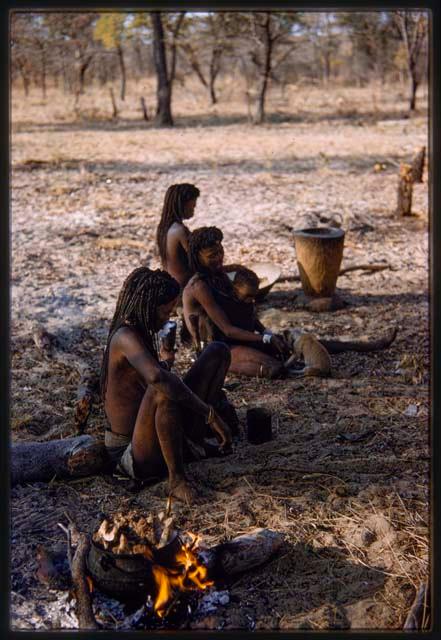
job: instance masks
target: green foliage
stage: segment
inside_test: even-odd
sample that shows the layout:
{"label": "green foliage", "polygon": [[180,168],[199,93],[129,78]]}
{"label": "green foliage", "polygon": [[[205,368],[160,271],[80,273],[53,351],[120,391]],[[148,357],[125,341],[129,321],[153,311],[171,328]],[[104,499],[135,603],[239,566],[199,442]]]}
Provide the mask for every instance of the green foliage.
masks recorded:
{"label": "green foliage", "polygon": [[112,49],[121,46],[125,33],[125,25],[127,14],[121,13],[106,13],[100,15],[96,23],[93,34],[94,39],[102,42],[102,43],[106,49]]}

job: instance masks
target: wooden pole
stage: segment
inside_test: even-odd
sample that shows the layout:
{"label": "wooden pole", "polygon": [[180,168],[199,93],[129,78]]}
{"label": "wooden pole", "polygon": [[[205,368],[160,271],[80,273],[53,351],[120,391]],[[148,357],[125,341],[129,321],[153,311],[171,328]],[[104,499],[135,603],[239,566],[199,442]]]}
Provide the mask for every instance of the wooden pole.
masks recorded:
{"label": "wooden pole", "polygon": [[412,201],[412,191],[413,187],[412,174],[412,165],[404,163],[400,164],[398,185],[397,202],[397,207],[396,214],[401,217],[411,215]]}
{"label": "wooden pole", "polygon": [[415,155],[412,161],[412,179],[414,183],[421,183],[422,181],[424,166],[426,149],[425,145],[419,149],[419,150]]}

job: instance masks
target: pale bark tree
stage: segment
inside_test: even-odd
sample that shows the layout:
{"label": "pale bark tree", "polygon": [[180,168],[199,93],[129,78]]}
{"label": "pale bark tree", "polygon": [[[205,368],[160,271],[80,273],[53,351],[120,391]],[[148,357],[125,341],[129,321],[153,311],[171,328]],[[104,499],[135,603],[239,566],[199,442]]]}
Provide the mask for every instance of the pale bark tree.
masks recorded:
{"label": "pale bark tree", "polygon": [[414,111],[416,107],[416,95],[417,89],[420,83],[423,69],[424,57],[428,28],[428,16],[427,12],[421,11],[397,11],[393,13],[396,25],[403,43],[406,55],[406,60],[410,82],[409,99],[409,110]]}

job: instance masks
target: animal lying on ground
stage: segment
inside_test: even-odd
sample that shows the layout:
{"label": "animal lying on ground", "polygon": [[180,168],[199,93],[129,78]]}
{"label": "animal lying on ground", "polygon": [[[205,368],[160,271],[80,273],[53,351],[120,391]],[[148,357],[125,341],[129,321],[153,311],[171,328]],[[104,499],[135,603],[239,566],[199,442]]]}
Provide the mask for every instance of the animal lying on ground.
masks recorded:
{"label": "animal lying on ground", "polygon": [[331,360],[327,350],[312,334],[300,333],[294,341],[293,348],[293,353],[283,365],[287,368],[296,361],[302,358],[305,364],[304,368],[300,370],[291,370],[290,377],[318,376],[323,377],[330,375],[331,369]]}

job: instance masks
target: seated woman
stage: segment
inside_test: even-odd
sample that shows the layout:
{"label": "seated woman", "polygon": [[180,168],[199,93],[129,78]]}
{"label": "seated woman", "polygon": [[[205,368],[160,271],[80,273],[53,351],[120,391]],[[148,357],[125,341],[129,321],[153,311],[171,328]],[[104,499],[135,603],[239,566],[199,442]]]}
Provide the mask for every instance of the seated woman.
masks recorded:
{"label": "seated woman", "polygon": [[[284,358],[288,355],[285,342],[281,336],[274,335],[264,327],[257,318],[255,309],[254,300],[258,287],[258,282],[242,278],[235,292],[232,284],[223,267],[224,252],[222,245],[223,234],[220,229],[213,227],[203,227],[196,230],[191,234],[189,244],[190,267],[195,273],[184,289],[183,296],[184,316],[187,327],[196,343],[200,339],[221,341],[229,344],[231,351],[231,359],[230,372],[244,375],[274,378],[286,376],[288,372],[283,363]],[[207,316],[211,322],[208,328],[206,321]]]}
{"label": "seated woman", "polygon": [[167,272],[140,267],[134,270],[127,278],[120,292],[109,333],[101,371],[101,391],[106,415],[110,424],[105,433],[105,444],[111,460],[132,477],[142,479],[160,476],[168,472],[170,494],[189,503],[196,493],[187,479],[184,469],[185,436],[202,448],[206,436],[215,435],[220,443],[220,450],[224,450],[231,442],[230,431],[213,407],[219,399],[230,360],[230,350],[225,344],[214,342],[207,346],[182,380],[169,370],[174,360],[174,352],[164,352],[158,345],[157,332],[168,319],[177,301],[180,290],[179,284]]}
{"label": "seated woman", "polygon": [[179,285],[183,288],[191,276],[188,257],[188,239],[190,231],[182,221],[193,217],[197,199],[201,192],[192,184],[183,183],[170,186],[166,192],[160,221],[157,230],[157,243],[163,268],[178,281]]}
{"label": "seated woman", "polygon": [[[278,378],[299,374],[289,367],[285,361],[291,350],[289,331],[285,337],[276,335],[264,327],[257,317],[254,299],[258,291],[258,278],[253,272],[242,267],[238,269],[232,284],[223,266],[224,251],[222,245],[223,234],[217,227],[202,227],[192,232],[189,242],[190,267],[195,273],[186,286],[183,293],[184,316],[186,324],[195,342],[215,340],[227,343],[231,350],[231,361],[229,372],[253,377]],[[368,342],[358,341],[318,340],[331,353],[339,353],[345,351],[372,351],[385,348],[391,344],[396,334],[396,329],[391,329],[384,338]]]}

